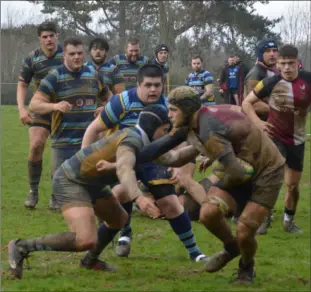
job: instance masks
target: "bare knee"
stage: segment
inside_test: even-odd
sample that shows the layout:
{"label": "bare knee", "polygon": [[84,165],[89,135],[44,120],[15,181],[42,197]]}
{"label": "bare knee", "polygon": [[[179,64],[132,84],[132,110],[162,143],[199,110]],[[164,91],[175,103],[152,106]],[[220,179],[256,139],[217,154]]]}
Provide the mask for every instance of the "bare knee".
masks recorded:
{"label": "bare knee", "polygon": [[89,250],[94,249],[97,243],[97,235],[96,233],[92,235],[90,234],[86,236],[87,235],[80,236],[78,233],[76,237],[76,242],[77,250],[80,251],[85,251]]}
{"label": "bare knee", "polygon": [[122,185],[116,185],[112,190],[113,196],[121,203],[125,203],[129,201],[129,196],[128,194]]}
{"label": "bare knee", "polygon": [[162,213],[167,217],[165,218],[171,219],[169,218],[174,218],[184,212],[184,208],[180,203],[176,195],[170,195],[168,196],[167,196],[158,200],[157,199],[157,204]]}
{"label": "bare knee", "polygon": [[251,228],[243,223],[239,221],[237,225],[236,236],[237,241],[239,245],[243,245],[245,242],[249,242],[250,239],[254,238],[257,230],[256,228]]}
{"label": "bare knee", "polygon": [[210,203],[205,203],[201,206],[200,215],[200,221],[206,225],[210,224],[211,222],[215,222],[220,220],[223,218],[223,214],[221,210],[214,204]]}
{"label": "bare knee", "polygon": [[32,139],[30,143],[30,154],[33,156],[41,156],[44,150],[46,140],[35,137],[37,138],[32,137]]}

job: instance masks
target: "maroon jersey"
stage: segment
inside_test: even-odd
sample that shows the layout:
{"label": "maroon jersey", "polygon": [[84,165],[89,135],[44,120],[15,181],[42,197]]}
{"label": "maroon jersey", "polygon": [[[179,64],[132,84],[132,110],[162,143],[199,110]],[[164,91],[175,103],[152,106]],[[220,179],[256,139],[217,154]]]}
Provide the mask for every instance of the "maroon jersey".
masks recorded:
{"label": "maroon jersey", "polygon": [[273,131],[273,136],[286,144],[299,145],[305,142],[306,134],[306,123],[309,105],[311,104],[311,72],[300,71],[297,78],[292,81],[288,81],[282,78],[282,75],[278,74],[272,77],[266,78],[258,83],[253,92],[258,98],[262,99],[269,95],[269,100],[268,102],[270,107],[269,116],[267,122],[271,123],[274,126]]}
{"label": "maroon jersey", "polygon": [[[246,115],[241,112],[241,107],[230,105],[217,105],[206,107],[202,106],[198,114],[198,126],[188,133],[188,141],[197,148],[200,152],[213,159],[219,159],[228,153],[233,152],[238,157],[251,164],[254,168],[256,172],[255,177],[271,171],[281,166],[286,162],[271,139],[251,122]],[[196,137],[199,141],[194,141]]]}

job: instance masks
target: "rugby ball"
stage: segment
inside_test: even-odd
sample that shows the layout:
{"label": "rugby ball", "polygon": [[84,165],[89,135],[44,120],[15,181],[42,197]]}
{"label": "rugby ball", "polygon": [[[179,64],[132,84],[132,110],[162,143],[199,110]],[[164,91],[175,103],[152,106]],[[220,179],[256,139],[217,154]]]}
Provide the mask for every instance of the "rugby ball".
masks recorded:
{"label": "rugby ball", "polygon": [[[253,176],[255,171],[251,164],[237,157],[237,159],[244,170],[244,177],[245,177],[244,181],[246,181],[250,179]],[[225,170],[223,165],[217,160],[215,160],[212,165],[212,170],[213,174],[217,176],[219,179],[223,179],[225,174]]]}

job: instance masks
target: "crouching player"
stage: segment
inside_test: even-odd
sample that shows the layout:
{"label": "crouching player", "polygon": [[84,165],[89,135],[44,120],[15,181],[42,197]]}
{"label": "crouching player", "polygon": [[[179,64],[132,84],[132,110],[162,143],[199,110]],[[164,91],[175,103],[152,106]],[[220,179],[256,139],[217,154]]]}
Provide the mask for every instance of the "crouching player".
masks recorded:
{"label": "crouching player", "polygon": [[[223,168],[223,178],[214,185],[205,182],[205,187],[198,190],[197,195],[201,203],[200,220],[210,232],[223,242],[224,250],[211,256],[205,263],[205,267],[208,272],[215,272],[221,269],[234,258],[240,255],[238,275],[234,282],[251,283],[255,275],[254,268],[254,259],[257,247],[257,243],[255,239],[256,231],[274,205],[283,181],[285,161],[272,141],[264,132],[260,130],[242,113],[240,107],[228,105],[211,106],[207,107],[201,106],[200,98],[194,90],[189,87],[183,86],[171,91],[168,97],[169,107],[169,116],[176,130],[175,134],[165,136],[145,147],[140,153],[140,160],[158,158],[157,162],[167,166],[179,167],[188,162],[201,152],[201,153],[210,158],[210,162],[217,161]],[[228,213],[234,212],[237,207],[243,210],[238,222],[235,237],[225,217]],[[246,180],[245,171],[238,158],[250,164],[254,170],[254,174],[251,179]],[[186,138],[191,145],[177,151],[166,152]]]}
{"label": "crouching player", "polygon": [[[10,270],[15,279],[22,279],[23,261],[31,252],[40,251],[46,251],[79,252],[89,250],[88,256],[81,259],[81,266],[90,269],[113,271],[115,267],[97,259],[101,252],[110,242],[127,221],[128,217],[126,212],[107,186],[119,180],[132,200],[140,196],[143,201],[142,194],[138,186],[134,169],[136,152],[148,141],[146,131],[150,131],[150,124],[154,125],[152,138],[155,139],[166,134],[170,127],[166,109],[159,105],[148,105],[141,111],[145,114],[136,127],[128,128],[118,131],[107,138],[102,139],[79,151],[59,167],[53,178],[53,193],[61,207],[62,213],[71,231],[45,235],[39,238],[24,240],[18,239],[10,242],[8,248],[8,258]],[[99,171],[98,163],[101,159],[111,162],[116,162],[117,176],[114,171]],[[96,232],[96,216],[105,221]],[[154,117],[160,122],[154,124]]]}

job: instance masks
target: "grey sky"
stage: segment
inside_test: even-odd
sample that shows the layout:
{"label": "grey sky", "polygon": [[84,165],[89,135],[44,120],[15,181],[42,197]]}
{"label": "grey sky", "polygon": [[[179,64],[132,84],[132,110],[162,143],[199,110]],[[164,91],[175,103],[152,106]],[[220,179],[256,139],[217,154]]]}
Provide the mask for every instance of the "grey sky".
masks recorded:
{"label": "grey sky", "polygon": [[[41,5],[37,5],[30,3],[26,1],[1,1],[1,25],[8,22],[12,17],[17,24],[22,24],[26,21],[30,19],[34,20],[35,23],[39,23],[43,21],[45,17],[40,11],[41,9]],[[270,1],[270,3],[266,5],[259,3],[255,4],[255,8],[258,13],[271,19],[279,17],[283,15],[283,13],[287,11],[292,4],[293,6],[293,1]],[[303,2],[306,3],[310,1],[296,1],[294,5],[303,5]],[[274,31],[279,32],[279,27],[276,27]]]}

